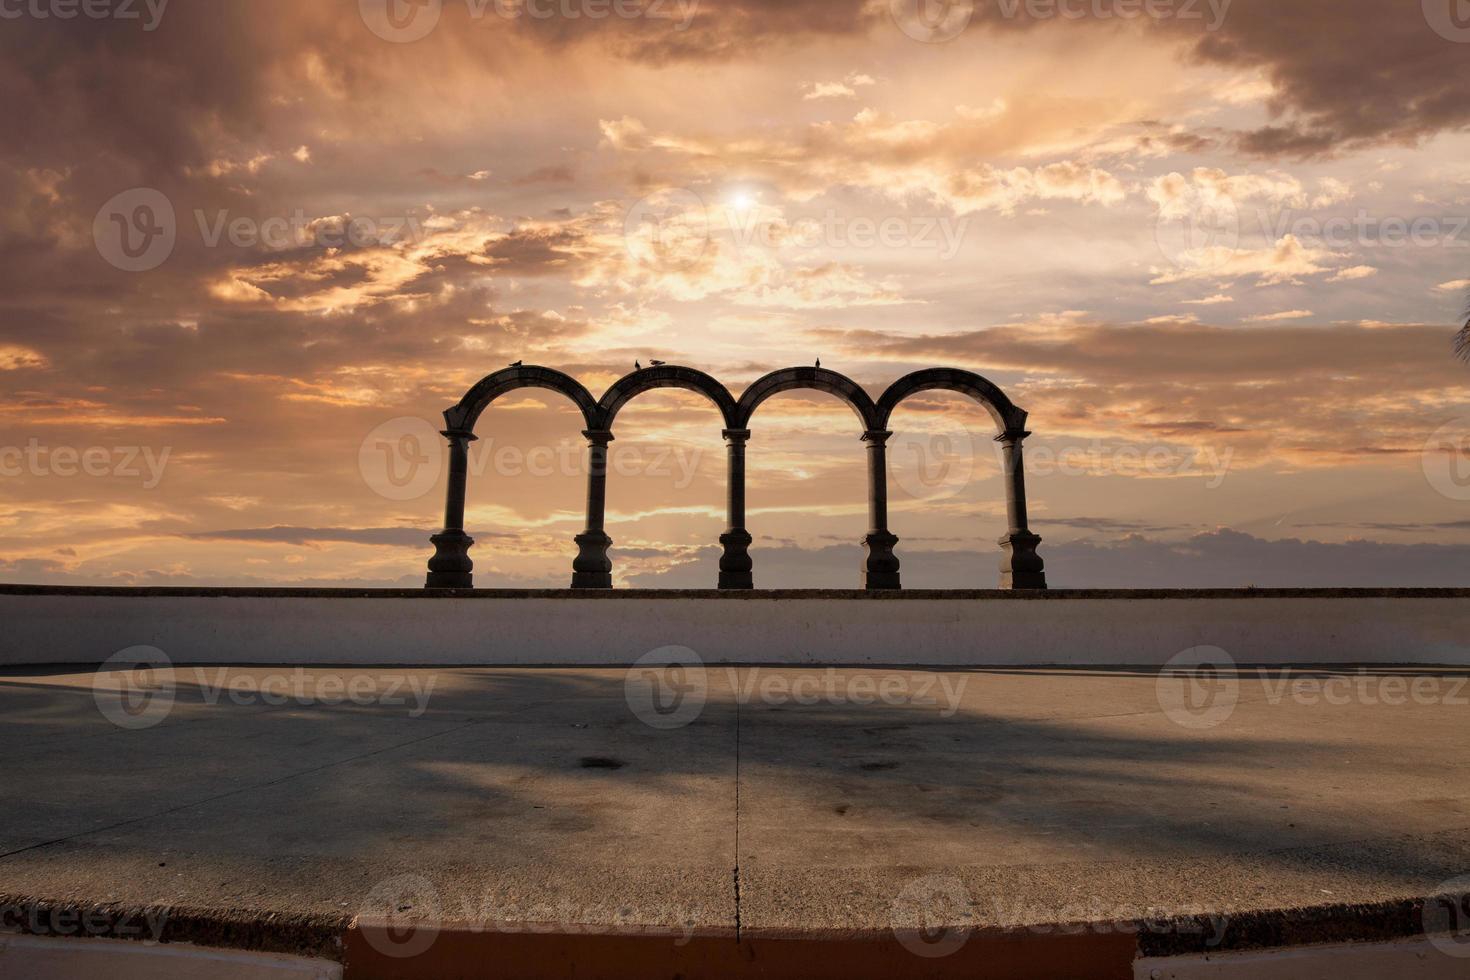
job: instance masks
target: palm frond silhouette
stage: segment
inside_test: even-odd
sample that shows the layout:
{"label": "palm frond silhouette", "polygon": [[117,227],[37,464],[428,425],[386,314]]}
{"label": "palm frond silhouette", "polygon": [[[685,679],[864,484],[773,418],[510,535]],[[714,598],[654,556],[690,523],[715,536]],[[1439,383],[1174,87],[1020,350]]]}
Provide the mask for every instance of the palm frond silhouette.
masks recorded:
{"label": "palm frond silhouette", "polygon": [[1470,300],[1467,300],[1467,305],[1465,313],[1466,321],[1455,337],[1454,344],[1454,350],[1457,357],[1470,364]]}

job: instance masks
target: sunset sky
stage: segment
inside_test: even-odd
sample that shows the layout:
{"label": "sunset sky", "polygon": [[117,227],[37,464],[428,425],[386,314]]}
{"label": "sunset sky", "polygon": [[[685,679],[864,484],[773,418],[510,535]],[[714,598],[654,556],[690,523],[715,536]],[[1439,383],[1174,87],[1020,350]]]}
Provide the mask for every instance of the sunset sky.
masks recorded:
{"label": "sunset sky", "polygon": [[[51,0],[0,3],[0,115],[0,580],[107,585],[420,586],[443,504],[441,413],[481,377],[518,359],[571,373],[597,395],[641,359],[697,366],[738,392],[768,370],[823,361],[873,393],[918,367],[959,366],[985,374],[1028,411],[1031,517],[1052,586],[1470,585],[1470,370],[1450,349],[1470,288],[1470,36],[1447,0],[1087,0],[944,3],[933,0],[309,0],[95,0],[93,17]],[[835,398],[787,393],[757,412],[749,452],[749,517],[757,586],[856,587],[866,515],[861,427]],[[694,394],[657,392],[638,399],[618,418],[607,520],[618,586],[712,587],[724,521],[724,451],[717,411]],[[480,586],[566,586],[583,516],[580,416],[554,392],[518,392],[481,418],[466,516]],[[909,587],[994,587],[1005,508],[990,418],[975,404],[946,393],[904,403],[890,445],[891,524]]]}

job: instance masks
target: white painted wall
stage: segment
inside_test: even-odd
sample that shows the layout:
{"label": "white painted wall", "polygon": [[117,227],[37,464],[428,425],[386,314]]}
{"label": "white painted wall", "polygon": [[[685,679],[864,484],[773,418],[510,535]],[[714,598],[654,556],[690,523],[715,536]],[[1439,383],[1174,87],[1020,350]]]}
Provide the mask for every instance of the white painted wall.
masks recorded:
{"label": "white painted wall", "polygon": [[709,663],[754,663],[959,666],[966,665],[1160,665],[1187,648],[1204,644],[1222,647],[1238,664],[1339,663],[1470,664],[1470,593],[1434,597],[1374,596],[1123,598],[1116,597],[860,599],[825,596],[740,598],[607,596],[413,597],[131,595],[2,593],[0,597],[0,665],[94,663],[135,644],[160,647],[174,663],[344,664],[624,665],[666,644],[690,647]]}

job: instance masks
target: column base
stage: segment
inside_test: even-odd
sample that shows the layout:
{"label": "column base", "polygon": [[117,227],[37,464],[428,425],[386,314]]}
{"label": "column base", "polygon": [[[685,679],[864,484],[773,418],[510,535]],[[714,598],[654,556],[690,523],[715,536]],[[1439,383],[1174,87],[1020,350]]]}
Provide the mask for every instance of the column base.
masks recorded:
{"label": "column base", "polygon": [[612,589],[612,564],[606,553],[613,541],[604,532],[585,532],[574,539],[579,548],[579,553],[573,563],[574,571],[571,589]]}
{"label": "column base", "polygon": [[1002,536],[998,541],[1004,553],[1000,565],[1000,588],[1006,590],[1047,590],[1043,561],[1036,551],[1041,540],[1040,536],[1026,532]]}
{"label": "column base", "polygon": [[753,540],[749,533],[742,529],[727,532],[718,538],[724,549],[721,559],[718,586],[720,590],[753,590],[753,562],[748,553],[748,549]]}
{"label": "column base", "polygon": [[428,562],[428,573],[425,587],[429,589],[469,589],[473,587],[473,562],[466,553],[475,541],[462,531],[447,531],[432,536],[430,540],[436,547],[435,555]]}
{"label": "column base", "polygon": [[899,539],[889,532],[868,533],[863,542],[868,552],[864,567],[864,588],[870,590],[900,590],[900,561],[894,554],[893,550]]}

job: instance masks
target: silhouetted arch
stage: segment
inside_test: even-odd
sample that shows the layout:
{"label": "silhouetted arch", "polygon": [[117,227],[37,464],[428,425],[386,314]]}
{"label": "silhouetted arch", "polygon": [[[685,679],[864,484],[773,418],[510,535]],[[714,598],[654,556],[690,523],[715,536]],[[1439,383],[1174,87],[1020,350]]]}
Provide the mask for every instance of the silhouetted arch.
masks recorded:
{"label": "silhouetted arch", "polygon": [[810,389],[830,393],[843,400],[858,415],[865,432],[876,428],[877,411],[872,399],[863,388],[847,377],[834,371],[814,367],[810,368],[789,368],[770,373],[750,385],[742,395],[737,405],[734,429],[747,429],[754,411],[767,399],[777,394],[791,390]]}
{"label": "silhouetted arch", "polygon": [[691,368],[665,365],[642,369],[625,376],[607,390],[598,404],[602,428],[611,429],[618,413],[631,399],[647,391],[660,388],[677,388],[698,393],[709,399],[719,410],[726,428],[738,428],[735,424],[737,404],[726,388],[710,375]]}
{"label": "silhouetted arch", "polygon": [[556,370],[537,366],[520,366],[503,369],[487,376],[471,388],[457,405],[445,411],[444,416],[449,430],[471,433],[481,415],[493,401],[509,392],[525,388],[540,388],[558,391],[573,401],[581,412],[588,429],[601,429],[601,412],[596,401],[583,385],[572,377]]}
{"label": "silhouetted arch", "polygon": [[980,375],[960,369],[936,368],[914,372],[898,380],[886,390],[877,403],[874,429],[887,429],[892,411],[905,399],[922,391],[943,390],[964,394],[978,402],[990,413],[1002,434],[1024,432],[1028,413],[1019,408],[994,384]]}
{"label": "silhouetted arch", "polygon": [[604,530],[608,444],[613,440],[612,424],[621,408],[636,395],[653,388],[672,387],[699,392],[714,402],[724,420],[729,466],[726,531],[721,537],[720,588],[747,589],[754,587],[748,550],[752,540],[745,524],[745,449],[751,417],[763,401],[784,391],[810,389],[836,395],[858,415],[868,459],[869,531],[863,540],[868,550],[864,583],[868,590],[900,588],[899,563],[892,551],[898,540],[887,527],[887,426],[892,412],[906,397],[926,390],[946,390],[968,395],[985,407],[999,425],[1007,496],[1008,531],[1002,538],[1001,589],[1046,589],[1044,565],[1036,550],[1040,540],[1028,527],[1022,452],[1027,416],[987,379],[966,370],[937,368],[915,372],[894,383],[875,404],[866,391],[844,375],[817,367],[777,370],[751,384],[736,403],[727,389],[707,374],[688,368],[661,365],[621,378],[597,402],[577,380],[556,370],[534,366],[514,366],[489,375],[474,386],[457,405],[444,412],[449,459],[443,531],[431,537],[436,552],[429,562],[428,588],[464,589],[473,588],[473,562],[467,553],[474,542],[463,528],[470,445],[478,418],[497,397],[520,388],[537,387],[560,391],[577,405],[586,424],[588,477],[586,529],[575,538],[580,551],[573,565],[573,589],[612,588],[612,565],[606,554],[611,542]]}

